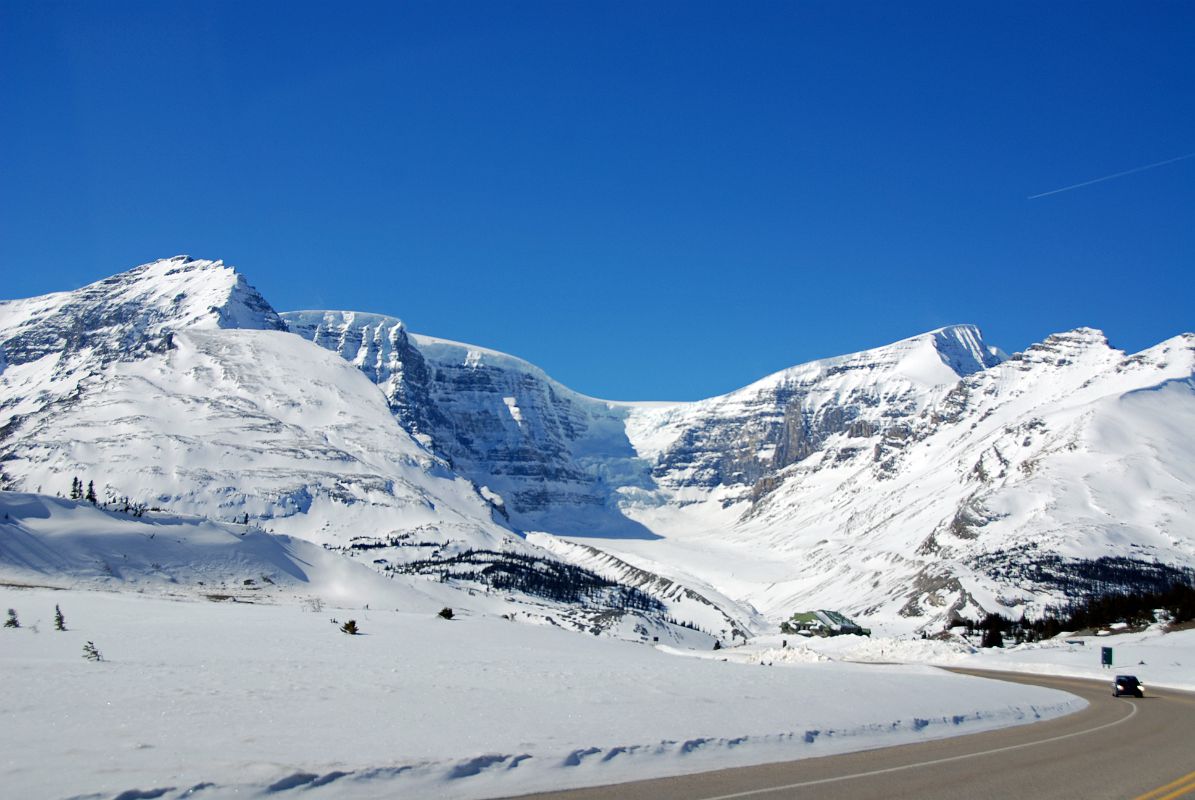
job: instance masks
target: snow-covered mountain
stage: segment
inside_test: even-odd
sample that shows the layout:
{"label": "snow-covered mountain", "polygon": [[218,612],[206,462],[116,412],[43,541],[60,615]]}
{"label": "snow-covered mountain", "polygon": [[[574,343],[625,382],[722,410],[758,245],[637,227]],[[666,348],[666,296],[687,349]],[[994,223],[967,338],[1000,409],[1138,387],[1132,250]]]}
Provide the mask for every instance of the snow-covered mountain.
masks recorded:
{"label": "snow-covered mountain", "polygon": [[231,519],[245,514],[279,531],[330,544],[346,540],[350,530],[395,535],[429,526],[450,536],[490,546],[511,536],[491,520],[491,505],[396,425],[383,397],[366,377],[337,357],[285,332],[285,324],[244,278],[220,263],[179,258],[148,264],[73,292],[0,304],[0,343],[6,358],[0,407],[0,460],[6,485],[65,494],[73,476],[93,481],[100,496],[125,496],[143,504]]}
{"label": "snow-covered mountain", "polygon": [[[158,509],[223,522],[242,522],[323,545],[391,576],[431,574],[486,591],[502,591],[523,601],[523,615],[587,629],[664,634],[670,604],[567,563],[528,542],[508,525],[499,496],[464,477],[399,424],[384,394],[363,372],[336,355],[286,331],[286,325],[244,277],[220,263],[179,257],[151,263],[75,291],[0,304],[0,489],[65,495],[76,478],[93,485],[99,505]],[[85,580],[75,557],[61,553],[46,560]],[[21,567],[14,550],[0,548],[0,562]],[[621,624],[646,612],[656,620]],[[199,562],[207,563],[206,550],[191,548]],[[564,580],[573,585],[569,593],[558,590]]]}
{"label": "snow-covered mountain", "polygon": [[[798,365],[726,395],[694,403],[616,403],[585,397],[563,387],[530,363],[487,349],[408,333],[398,319],[345,312],[283,313],[293,331],[341,354],[383,385],[396,416],[473,481],[502,493],[509,518],[518,526],[570,538],[583,548],[558,547],[558,552],[590,566],[621,564],[758,607],[774,621],[809,606],[830,606],[903,628],[940,624],[951,615],[1032,611],[1117,572],[1113,559],[1128,559],[1127,572],[1162,582],[1175,575],[1165,567],[1195,564],[1195,553],[1174,522],[1191,518],[1193,483],[1173,480],[1157,502],[1138,484],[1130,507],[1165,508],[1148,521],[1135,524],[1122,514],[1128,495],[1111,502],[1122,516],[1105,511],[1097,494],[1119,483],[1107,475],[1138,470],[1169,476],[1191,469],[1195,446],[1190,436],[1158,433],[1142,412],[1125,413],[1150,401],[1126,395],[1171,381],[1189,381],[1192,369],[1188,336],[1131,357],[1110,348],[1100,333],[1085,329],[1057,335],[1010,359],[970,325],[950,326],[869,351]],[[1110,452],[1106,437],[1074,440],[1083,424],[1132,428]],[[1170,386],[1156,402],[1185,415],[1192,407],[1181,386]],[[1074,469],[1097,452],[1106,474]],[[1028,494],[1040,498],[1083,497],[1087,502],[1062,504],[1057,499],[1026,505]],[[1023,459],[1010,469],[999,460],[1014,452]],[[1064,466],[1060,454],[1082,452]]]}
{"label": "snow-covered mountain", "polygon": [[466,584],[488,575],[489,585],[520,586],[531,576],[566,605],[581,595],[558,588],[576,579],[595,597],[634,586],[671,616],[722,636],[762,629],[797,610],[830,606],[896,628],[936,627],[953,614],[1030,611],[1095,582],[1165,581],[1195,560],[1190,524],[1195,513],[1195,337],[1186,334],[1130,357],[1087,328],[1058,335],[1008,358],[970,325],[950,326],[879,348],[793,367],[723,396],[692,403],[621,403],[577,394],[526,361],[484,348],[410,333],[396,317],[343,311],[276,312],[235,270],[182,257],[146,265],[73,292],[0,304],[0,486],[26,491],[65,492],[76,474],[103,493],[184,513],[251,522],[332,547],[390,574],[429,572]]}
{"label": "snow-covered mountain", "polygon": [[[973,617],[987,610],[1015,616],[1079,592],[1141,580],[1163,584],[1179,575],[1169,568],[1195,565],[1195,542],[1189,533],[1195,510],[1195,391],[1195,338],[1188,333],[1131,357],[1110,347],[1100,332],[1082,329],[1054,336],[1001,363],[972,371],[951,384],[908,379],[916,374],[904,366],[846,404],[840,395],[801,411],[821,440],[803,457],[755,480],[722,480],[705,498],[692,487],[700,470],[658,471],[669,502],[627,510],[673,543],[665,559],[698,576],[709,576],[727,562],[737,567],[719,588],[738,598],[749,600],[774,619],[810,605],[849,609],[860,616],[913,626],[957,613]],[[671,447],[708,428],[712,409],[729,406],[731,418],[742,404],[721,398],[684,409],[643,411],[635,440],[664,467]],[[900,352],[925,351],[938,332],[894,345]],[[833,369],[824,363],[803,368],[820,375]],[[618,543],[640,555],[649,555],[647,546]],[[873,351],[891,365],[889,347]],[[819,416],[835,420],[818,426]]]}

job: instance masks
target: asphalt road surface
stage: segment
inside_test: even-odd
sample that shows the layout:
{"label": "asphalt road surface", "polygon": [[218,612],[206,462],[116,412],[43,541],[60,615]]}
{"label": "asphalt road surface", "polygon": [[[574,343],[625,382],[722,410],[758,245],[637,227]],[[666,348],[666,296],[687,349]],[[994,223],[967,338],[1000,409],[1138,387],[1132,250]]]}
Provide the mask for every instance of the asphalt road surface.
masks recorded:
{"label": "asphalt road surface", "polygon": [[526,795],[537,800],[715,800],[749,799],[858,800],[903,798],[933,800],[974,800],[1020,798],[1067,798],[1133,800],[1169,800],[1195,796],[1195,694],[1147,687],[1145,699],[1111,697],[1110,679],[1100,682],[1056,677],[958,670],[968,674],[1062,689],[1089,700],[1088,709],[1058,719],[994,731],[928,742],[840,755],[568,791]]}

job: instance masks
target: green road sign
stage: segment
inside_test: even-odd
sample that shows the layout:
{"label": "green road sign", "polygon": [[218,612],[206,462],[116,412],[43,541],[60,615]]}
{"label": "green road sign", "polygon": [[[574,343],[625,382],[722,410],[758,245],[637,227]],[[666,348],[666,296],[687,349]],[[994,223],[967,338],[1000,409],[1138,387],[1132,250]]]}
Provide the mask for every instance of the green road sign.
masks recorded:
{"label": "green road sign", "polygon": [[1103,667],[1111,667],[1113,664],[1113,647],[1101,647],[1101,663]]}

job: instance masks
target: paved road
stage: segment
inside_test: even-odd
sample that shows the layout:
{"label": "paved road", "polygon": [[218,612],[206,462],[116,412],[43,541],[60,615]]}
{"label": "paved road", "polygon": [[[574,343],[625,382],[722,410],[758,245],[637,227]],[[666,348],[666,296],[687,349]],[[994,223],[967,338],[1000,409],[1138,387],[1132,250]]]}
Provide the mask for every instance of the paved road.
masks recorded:
{"label": "paved road", "polygon": [[765,800],[858,800],[903,798],[931,800],[974,800],[1020,798],[1068,798],[1124,800],[1169,800],[1195,796],[1195,694],[1150,688],[1146,699],[1112,698],[1108,681],[1097,682],[1064,678],[966,671],[970,674],[1062,689],[1088,699],[1089,708],[1056,720],[962,737],[842,755],[570,791],[526,796],[538,800],[723,800],[746,798]]}

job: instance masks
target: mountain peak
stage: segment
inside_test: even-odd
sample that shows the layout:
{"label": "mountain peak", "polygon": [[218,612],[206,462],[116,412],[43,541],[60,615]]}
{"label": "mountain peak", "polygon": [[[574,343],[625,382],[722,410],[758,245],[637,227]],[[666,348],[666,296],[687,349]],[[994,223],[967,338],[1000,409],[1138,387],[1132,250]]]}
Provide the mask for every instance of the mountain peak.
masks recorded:
{"label": "mountain peak", "polygon": [[1029,346],[1026,350],[1013,356],[1011,360],[1024,362],[1028,364],[1043,363],[1058,367],[1067,366],[1085,357],[1103,359],[1114,354],[1124,355],[1112,347],[1101,330],[1088,327],[1079,327],[1074,329],[1049,335],[1042,341]]}
{"label": "mountain peak", "polygon": [[242,274],[221,260],[194,259],[187,255],[180,255],[145,264],[80,290],[124,284],[126,288],[124,292],[140,302],[161,308],[168,302],[169,315],[175,319],[175,327],[205,327],[286,330],[286,325],[260,293],[250,285]]}
{"label": "mountain peak", "polygon": [[203,260],[181,255],[150,262],[75,290],[25,299],[0,302],[0,345],[10,366],[28,362],[54,352],[72,352],[90,349],[119,355],[176,330],[188,328],[241,328],[286,331],[286,325],[270,305],[236,270],[220,261]]}
{"label": "mountain peak", "polygon": [[958,324],[944,327],[931,332],[935,348],[944,363],[962,377],[978,372],[1001,363],[1006,358],[1000,349],[989,345],[985,342],[981,331],[977,326],[969,324]]}

